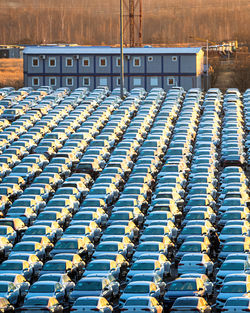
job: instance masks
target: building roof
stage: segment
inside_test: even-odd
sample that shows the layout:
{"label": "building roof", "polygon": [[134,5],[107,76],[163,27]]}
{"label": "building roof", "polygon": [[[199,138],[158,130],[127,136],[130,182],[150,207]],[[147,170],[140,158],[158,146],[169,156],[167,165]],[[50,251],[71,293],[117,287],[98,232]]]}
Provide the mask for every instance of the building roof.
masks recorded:
{"label": "building roof", "polygon": [[[67,54],[71,55],[74,54],[98,55],[99,54],[118,55],[120,52],[120,48],[108,47],[95,47],[79,46],[75,47],[67,46],[38,46],[34,47],[28,47],[24,49],[24,54],[36,55],[37,54],[60,55]],[[173,48],[166,48],[146,47],[141,48],[124,48],[124,54],[133,54],[137,55],[142,54],[161,54],[159,55],[166,54],[197,54],[203,49],[200,47],[189,47],[179,48],[181,47]]]}

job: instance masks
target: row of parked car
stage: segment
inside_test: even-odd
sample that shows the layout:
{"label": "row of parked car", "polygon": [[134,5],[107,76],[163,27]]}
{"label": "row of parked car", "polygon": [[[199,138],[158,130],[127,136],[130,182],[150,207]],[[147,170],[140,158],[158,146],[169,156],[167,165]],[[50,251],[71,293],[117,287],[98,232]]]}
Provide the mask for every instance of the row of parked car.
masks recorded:
{"label": "row of parked car", "polygon": [[[247,112],[248,90],[244,95],[244,108],[239,90],[229,89],[224,97],[218,89],[210,89],[205,96],[200,89],[191,89],[186,94],[182,88],[176,87],[165,93],[161,88],[154,88],[148,94],[141,88],[134,88],[123,101],[117,96],[118,90],[111,92],[105,87],[100,87],[90,93],[86,88],[80,88],[70,94],[68,89],[62,87],[54,92],[48,87],[42,87],[34,92],[26,89],[27,94],[19,101],[32,100],[25,112],[10,125],[11,120],[0,119],[2,130],[0,163],[9,167],[2,174],[0,188],[2,217],[0,221],[1,256],[3,261],[0,267],[0,287],[7,311],[20,310],[26,312],[43,309],[53,312],[61,312],[65,309],[82,312],[97,310],[104,312],[121,311],[181,312],[185,311],[210,312],[214,310],[233,311],[247,308],[249,236],[248,183],[245,170],[248,158],[245,119]],[[3,102],[13,91],[3,92]]]}

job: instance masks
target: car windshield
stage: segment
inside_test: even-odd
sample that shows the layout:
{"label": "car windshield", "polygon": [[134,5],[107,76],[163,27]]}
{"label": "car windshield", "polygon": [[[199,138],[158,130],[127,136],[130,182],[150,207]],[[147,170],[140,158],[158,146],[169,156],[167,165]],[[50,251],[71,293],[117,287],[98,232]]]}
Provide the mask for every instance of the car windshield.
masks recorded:
{"label": "car windshield", "polygon": [[[74,306],[80,306],[84,307],[87,306],[96,307],[98,304],[98,300],[94,299],[79,299],[75,302]],[[77,289],[79,284],[80,284],[79,282],[78,284],[75,288],[75,290],[80,290],[78,289]],[[94,289],[95,290],[100,290],[100,288],[96,288],[98,289]],[[92,290],[92,289],[88,289],[85,291],[91,290]]]}
{"label": "car windshield", "polygon": [[12,251],[34,251],[35,248],[33,244],[22,244],[18,245],[19,244],[15,245]]}
{"label": "car windshield", "polygon": [[55,249],[78,249],[78,242],[76,241],[58,241],[56,245],[55,244]]}
{"label": "car windshield", "polygon": [[112,214],[110,218],[110,220],[128,220],[128,213],[120,213],[116,214]]}
{"label": "car windshield", "polygon": [[10,262],[12,263],[6,262],[7,263],[3,262],[0,266],[0,270],[23,270],[23,265],[22,263],[18,263],[17,261],[17,263],[13,262],[14,263]]}
{"label": "car windshield", "polygon": [[198,301],[196,300],[198,299],[193,298],[195,299],[189,298],[177,298],[175,302],[175,306],[196,306]]}
{"label": "car windshield", "polygon": [[6,284],[1,284],[0,282],[0,292],[7,292],[8,290],[8,285]]}
{"label": "car windshield", "polygon": [[234,270],[244,270],[244,267],[245,263],[243,262],[236,263],[232,262],[224,262],[221,266],[220,270],[229,270],[227,271]]}
{"label": "car windshield", "polygon": [[50,293],[54,292],[54,285],[45,283],[46,284],[33,284],[29,290],[29,293],[47,293],[51,292]]}
{"label": "car windshield", "polygon": [[54,213],[42,212],[37,218],[37,220],[50,220],[55,221],[56,219],[56,214]]}
{"label": "car windshield", "polygon": [[60,282],[61,277],[59,276],[52,275],[48,276],[46,275],[42,275],[39,279],[39,281],[49,281]]}
{"label": "car windshield", "polygon": [[181,234],[183,235],[190,234],[194,234],[198,235],[202,234],[202,228],[200,227],[186,227],[182,230]]}
{"label": "car windshield", "polygon": [[110,270],[110,263],[104,263],[100,262],[96,263],[94,262],[90,262],[86,268],[86,270],[95,271],[106,271]]}
{"label": "car windshield", "polygon": [[154,244],[141,244],[143,245],[139,245],[137,249],[137,251],[150,251],[155,252],[159,251],[159,246]]}
{"label": "car windshield", "polygon": [[221,232],[221,234],[237,235],[242,234],[242,230],[239,226],[239,228],[228,227],[224,227]]}
{"label": "car windshield", "polygon": [[125,304],[125,306],[148,306],[149,302],[148,304],[149,301],[146,299],[128,299]]}
{"label": "car windshield", "polygon": [[139,263],[134,263],[131,269],[134,270],[154,270],[155,267],[153,262],[149,263],[145,263],[137,262]]}
{"label": "car windshield", "polygon": [[89,291],[95,291],[102,290],[102,282],[100,281],[86,281],[82,282],[78,282],[78,283],[75,288],[74,290]]}
{"label": "car windshield", "polygon": [[85,234],[85,228],[81,227],[82,228],[69,228],[66,230],[64,234],[72,234],[79,235],[77,234],[81,235]]}
{"label": "car windshield", "polygon": [[224,245],[222,249],[223,252],[244,252],[244,245],[237,244],[239,245]]}
{"label": "car windshield", "polygon": [[172,283],[169,289],[169,291],[196,291],[197,289],[196,282],[194,281],[188,282],[181,280],[180,280]]}
{"label": "car windshield", "polygon": [[25,167],[17,167],[13,169],[12,168],[12,173],[28,173],[29,171],[29,169]]}
{"label": "car windshield", "polygon": [[77,216],[77,213],[74,217],[75,220],[92,220],[93,217],[91,213],[86,213],[82,214],[83,213],[79,214]]}
{"label": "car windshield", "polygon": [[235,284],[237,285],[226,285],[222,287],[221,293],[246,293],[246,285],[241,285]]}
{"label": "car windshield", "polygon": [[137,294],[135,293],[147,293],[145,294],[149,293],[149,285],[132,285],[128,284],[124,291],[125,295],[127,293]]}
{"label": "car windshield", "polygon": [[249,306],[249,302],[250,300],[248,299],[242,299],[236,298],[238,299],[228,299],[225,305],[225,307],[229,306],[242,307],[240,306],[244,307],[248,307]]}
{"label": "car windshield", "polygon": [[58,262],[54,262],[50,263],[48,262],[43,266],[43,270],[46,271],[65,271],[66,267],[66,265],[67,264]]}
{"label": "car windshield", "polygon": [[25,305],[30,306],[47,306],[48,302],[48,299],[44,298],[46,299],[42,298],[35,297],[33,298],[28,299],[25,301]]}
{"label": "car windshield", "polygon": [[144,232],[143,234],[146,235],[164,235],[164,229],[162,228],[147,228]]}
{"label": "car windshield", "polygon": [[185,218],[187,220],[200,220],[204,219],[204,213],[202,212],[195,212],[193,213],[194,212],[187,214]]}
{"label": "car windshield", "polygon": [[6,235],[7,233],[7,228],[1,228],[0,226],[0,235]]}
{"label": "car windshield", "polygon": [[243,275],[239,276],[241,275],[236,275],[238,276],[228,276],[224,279],[224,283],[234,281],[245,281],[247,280],[247,276]]}
{"label": "car windshield", "polygon": [[201,246],[197,244],[193,245],[195,244],[182,244],[182,245],[179,250],[179,252],[201,252]]}
{"label": "car windshield", "polygon": [[104,235],[124,235],[125,233],[125,228],[119,227],[115,228],[107,228],[104,233]]}
{"label": "car windshield", "polygon": [[110,252],[114,252],[118,251],[118,246],[114,244],[99,244],[97,248],[96,247],[96,251],[103,251]]}
{"label": "car windshield", "polygon": [[241,212],[235,212],[231,213],[231,212],[229,213],[224,213],[221,219],[224,220],[240,220],[241,218]]}
{"label": "car windshield", "polygon": [[197,255],[184,255],[182,259],[182,261],[187,261],[198,262],[202,261],[203,256]]}
{"label": "car windshield", "polygon": [[32,228],[32,227],[28,229],[25,233],[25,235],[43,235],[47,232],[46,231],[44,228]]}

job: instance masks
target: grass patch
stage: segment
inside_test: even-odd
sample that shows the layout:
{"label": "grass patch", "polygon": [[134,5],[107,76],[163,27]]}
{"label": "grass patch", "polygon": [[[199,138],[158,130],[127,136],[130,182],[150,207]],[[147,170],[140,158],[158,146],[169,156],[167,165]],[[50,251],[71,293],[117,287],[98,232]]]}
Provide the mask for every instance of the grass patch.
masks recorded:
{"label": "grass patch", "polygon": [[3,87],[10,86],[15,88],[16,89],[23,87],[23,59],[0,59],[0,88]]}

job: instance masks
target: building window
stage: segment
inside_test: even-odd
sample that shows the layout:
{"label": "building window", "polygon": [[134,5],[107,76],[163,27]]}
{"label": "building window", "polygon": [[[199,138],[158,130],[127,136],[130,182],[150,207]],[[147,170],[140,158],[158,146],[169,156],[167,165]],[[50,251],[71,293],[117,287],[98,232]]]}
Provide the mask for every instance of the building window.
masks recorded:
{"label": "building window", "polygon": [[173,77],[168,77],[167,79],[167,83],[170,87],[171,86],[175,85],[175,78]]}
{"label": "building window", "polygon": [[85,67],[89,67],[90,65],[90,59],[88,57],[84,57],[82,60],[82,66]]}
{"label": "building window", "polygon": [[121,63],[120,61],[120,57],[117,57],[116,60],[116,66],[119,67]]}
{"label": "building window", "polygon": [[141,78],[134,78],[133,81],[134,86],[141,86],[142,82],[140,81],[142,81]]}
{"label": "building window", "polygon": [[73,86],[74,81],[72,77],[67,77],[66,80],[66,86]]}
{"label": "building window", "polygon": [[178,56],[172,56],[172,61],[175,62],[176,62],[178,58],[176,57]]}
{"label": "building window", "polygon": [[152,62],[153,60],[153,56],[149,56],[148,58],[148,62]]}
{"label": "building window", "polygon": [[39,67],[39,58],[35,57],[33,57],[32,60],[32,67]]}
{"label": "building window", "polygon": [[136,67],[140,67],[141,65],[141,58],[139,57],[134,57],[133,60],[133,66]]}
{"label": "building window", "polygon": [[101,77],[99,80],[99,84],[102,86],[107,86],[107,78],[105,77]]}
{"label": "building window", "polygon": [[83,86],[90,86],[90,78],[88,77],[83,77]]}
{"label": "building window", "polygon": [[32,80],[32,86],[36,87],[39,86],[39,78],[37,77],[33,77]]}
{"label": "building window", "polygon": [[107,65],[107,58],[106,57],[103,57],[99,58],[99,66],[102,67],[106,67]]}
{"label": "building window", "polygon": [[56,86],[56,78],[55,77],[51,77],[50,79],[49,77],[49,85],[52,86]]}
{"label": "building window", "polygon": [[158,77],[151,77],[150,80],[150,85],[153,86],[158,86]]}
{"label": "building window", "polygon": [[66,67],[73,67],[73,59],[71,58],[66,58]]}
{"label": "building window", "polygon": [[56,58],[49,58],[49,67],[56,67]]}
{"label": "building window", "polygon": [[116,82],[117,86],[120,86],[120,81],[121,81],[119,76],[118,78],[117,76]]}

